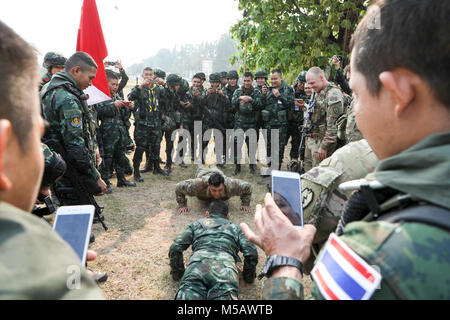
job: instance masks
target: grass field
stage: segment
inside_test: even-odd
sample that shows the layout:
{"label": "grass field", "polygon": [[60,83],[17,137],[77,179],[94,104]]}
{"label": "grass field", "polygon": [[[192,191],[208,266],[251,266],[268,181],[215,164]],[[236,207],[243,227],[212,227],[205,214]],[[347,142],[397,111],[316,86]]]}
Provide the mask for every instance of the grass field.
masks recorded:
{"label": "grass field", "polygon": [[[179,283],[171,280],[168,254],[171,243],[191,223],[203,217],[207,205],[195,198],[188,198],[189,213],[181,215],[177,213],[177,204],[175,198],[175,187],[178,182],[195,176],[197,165],[191,164],[185,169],[175,165],[169,178],[147,172],[141,176],[146,180],[135,188],[116,188],[116,180],[112,179],[113,189],[112,194],[97,198],[99,204],[105,207],[104,211],[105,221],[109,229],[106,233],[99,223],[94,226],[93,231],[96,237],[95,243],[91,245],[91,249],[96,250],[99,255],[95,262],[89,264],[89,268],[95,271],[106,271],[109,277],[106,283],[100,285],[107,299],[174,299]],[[267,189],[268,178],[250,174],[248,165],[243,165],[242,173],[237,177],[253,184],[253,193],[251,207],[255,208],[256,204],[263,204],[263,199]],[[233,197],[229,201],[232,222],[236,224],[245,222],[255,230],[253,219],[253,213],[247,214],[239,211],[240,205],[240,197]],[[241,278],[239,298],[252,300],[260,297],[262,283],[256,278],[254,284],[248,285]],[[258,248],[259,258],[257,274],[261,271],[265,258],[264,252]],[[223,170],[226,175],[231,177],[234,166],[229,165]],[[211,141],[207,162],[213,163],[212,145]],[[310,280],[305,279],[305,296],[309,290]],[[189,248],[184,254],[185,262],[189,259],[191,252]],[[165,161],[164,140],[161,149],[161,158]],[[243,265],[239,263],[238,268],[242,270]],[[285,156],[289,152],[288,147]]]}

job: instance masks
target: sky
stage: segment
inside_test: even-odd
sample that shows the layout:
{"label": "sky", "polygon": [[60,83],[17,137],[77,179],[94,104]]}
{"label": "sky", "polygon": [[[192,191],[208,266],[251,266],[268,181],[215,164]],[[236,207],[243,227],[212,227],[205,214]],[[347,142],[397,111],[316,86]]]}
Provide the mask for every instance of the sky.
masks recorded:
{"label": "sky", "polygon": [[[197,44],[207,41],[211,42],[219,39],[221,35],[228,32],[231,27],[243,16],[238,9],[238,0],[96,0],[97,6],[109,55],[106,59],[114,61],[120,59],[124,68],[156,54],[159,49],[166,48],[171,49],[186,44]],[[0,0],[0,19],[39,50],[39,62],[48,51],[56,51],[68,57],[75,52],[80,17],[83,0]]]}

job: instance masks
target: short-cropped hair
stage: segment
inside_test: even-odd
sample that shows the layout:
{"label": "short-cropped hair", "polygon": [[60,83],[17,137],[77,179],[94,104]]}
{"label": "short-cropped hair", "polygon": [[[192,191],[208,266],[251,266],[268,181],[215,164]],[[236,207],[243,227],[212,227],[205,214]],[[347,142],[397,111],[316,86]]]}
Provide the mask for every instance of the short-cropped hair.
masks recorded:
{"label": "short-cropped hair", "polygon": [[223,200],[215,200],[210,203],[209,210],[210,214],[215,213],[215,214],[219,214],[225,217],[226,217],[229,211],[229,208],[227,203]]}
{"label": "short-cropped hair", "polygon": [[98,67],[94,59],[87,53],[82,51],[79,51],[74,54],[66,61],[65,66],[65,71],[69,71],[73,68],[78,66],[79,67],[80,67],[82,71],[87,71],[93,68],[98,69]]}
{"label": "short-cropped hair", "polygon": [[216,172],[211,175],[208,180],[208,184],[214,186],[214,187],[218,187],[222,184],[224,184],[224,178],[221,174]]}

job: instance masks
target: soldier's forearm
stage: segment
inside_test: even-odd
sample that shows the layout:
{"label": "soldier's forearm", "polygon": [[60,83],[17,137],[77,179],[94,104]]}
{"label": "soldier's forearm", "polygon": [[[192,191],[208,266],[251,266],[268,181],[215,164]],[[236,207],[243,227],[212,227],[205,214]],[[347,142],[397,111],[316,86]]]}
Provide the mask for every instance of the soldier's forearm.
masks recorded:
{"label": "soldier's forearm", "polygon": [[264,282],[262,290],[262,300],[303,300],[304,298],[303,287],[299,280],[295,278],[287,277],[272,277]]}

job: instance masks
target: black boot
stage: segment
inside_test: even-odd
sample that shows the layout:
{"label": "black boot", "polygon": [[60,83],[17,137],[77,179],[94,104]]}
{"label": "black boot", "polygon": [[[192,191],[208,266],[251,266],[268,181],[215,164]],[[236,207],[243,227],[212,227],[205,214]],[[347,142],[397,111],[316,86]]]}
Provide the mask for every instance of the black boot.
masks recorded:
{"label": "black boot", "polygon": [[164,162],[158,155],[159,163],[160,164],[166,164],[166,162]]}
{"label": "black boot", "polygon": [[144,179],[141,177],[139,169],[140,164],[142,160],[142,156],[144,152],[144,149],[140,147],[137,147],[133,158],[134,179],[137,182],[144,182]]}
{"label": "black boot", "polygon": [[182,160],[181,164],[180,162],[180,167],[185,168],[187,168],[187,166],[184,162],[184,160]]}
{"label": "black boot", "polygon": [[146,163],[143,169],[139,171],[142,173],[144,173],[152,171],[153,164],[152,163],[149,158],[149,154],[148,150],[145,151],[146,157]]}
{"label": "black boot", "polygon": [[170,158],[167,158],[166,164],[164,169],[165,169],[167,174],[170,175],[171,171],[172,161]]}
{"label": "black boot", "polygon": [[159,160],[156,160],[154,163],[153,174],[160,174],[164,176],[168,176],[169,174],[160,168],[159,164]]}
{"label": "black boot", "polygon": [[256,172],[256,165],[254,164],[250,164],[249,166],[250,172],[251,174],[255,174]]}
{"label": "black boot", "polygon": [[131,182],[126,180],[126,179],[123,173],[117,173],[117,187],[136,187],[136,183]]}
{"label": "black boot", "polygon": [[238,175],[241,171],[241,165],[239,164],[237,164],[233,173],[233,175]]}
{"label": "black boot", "polygon": [[111,194],[112,192],[111,186],[111,182],[107,179],[104,180],[106,184],[106,194]]}

